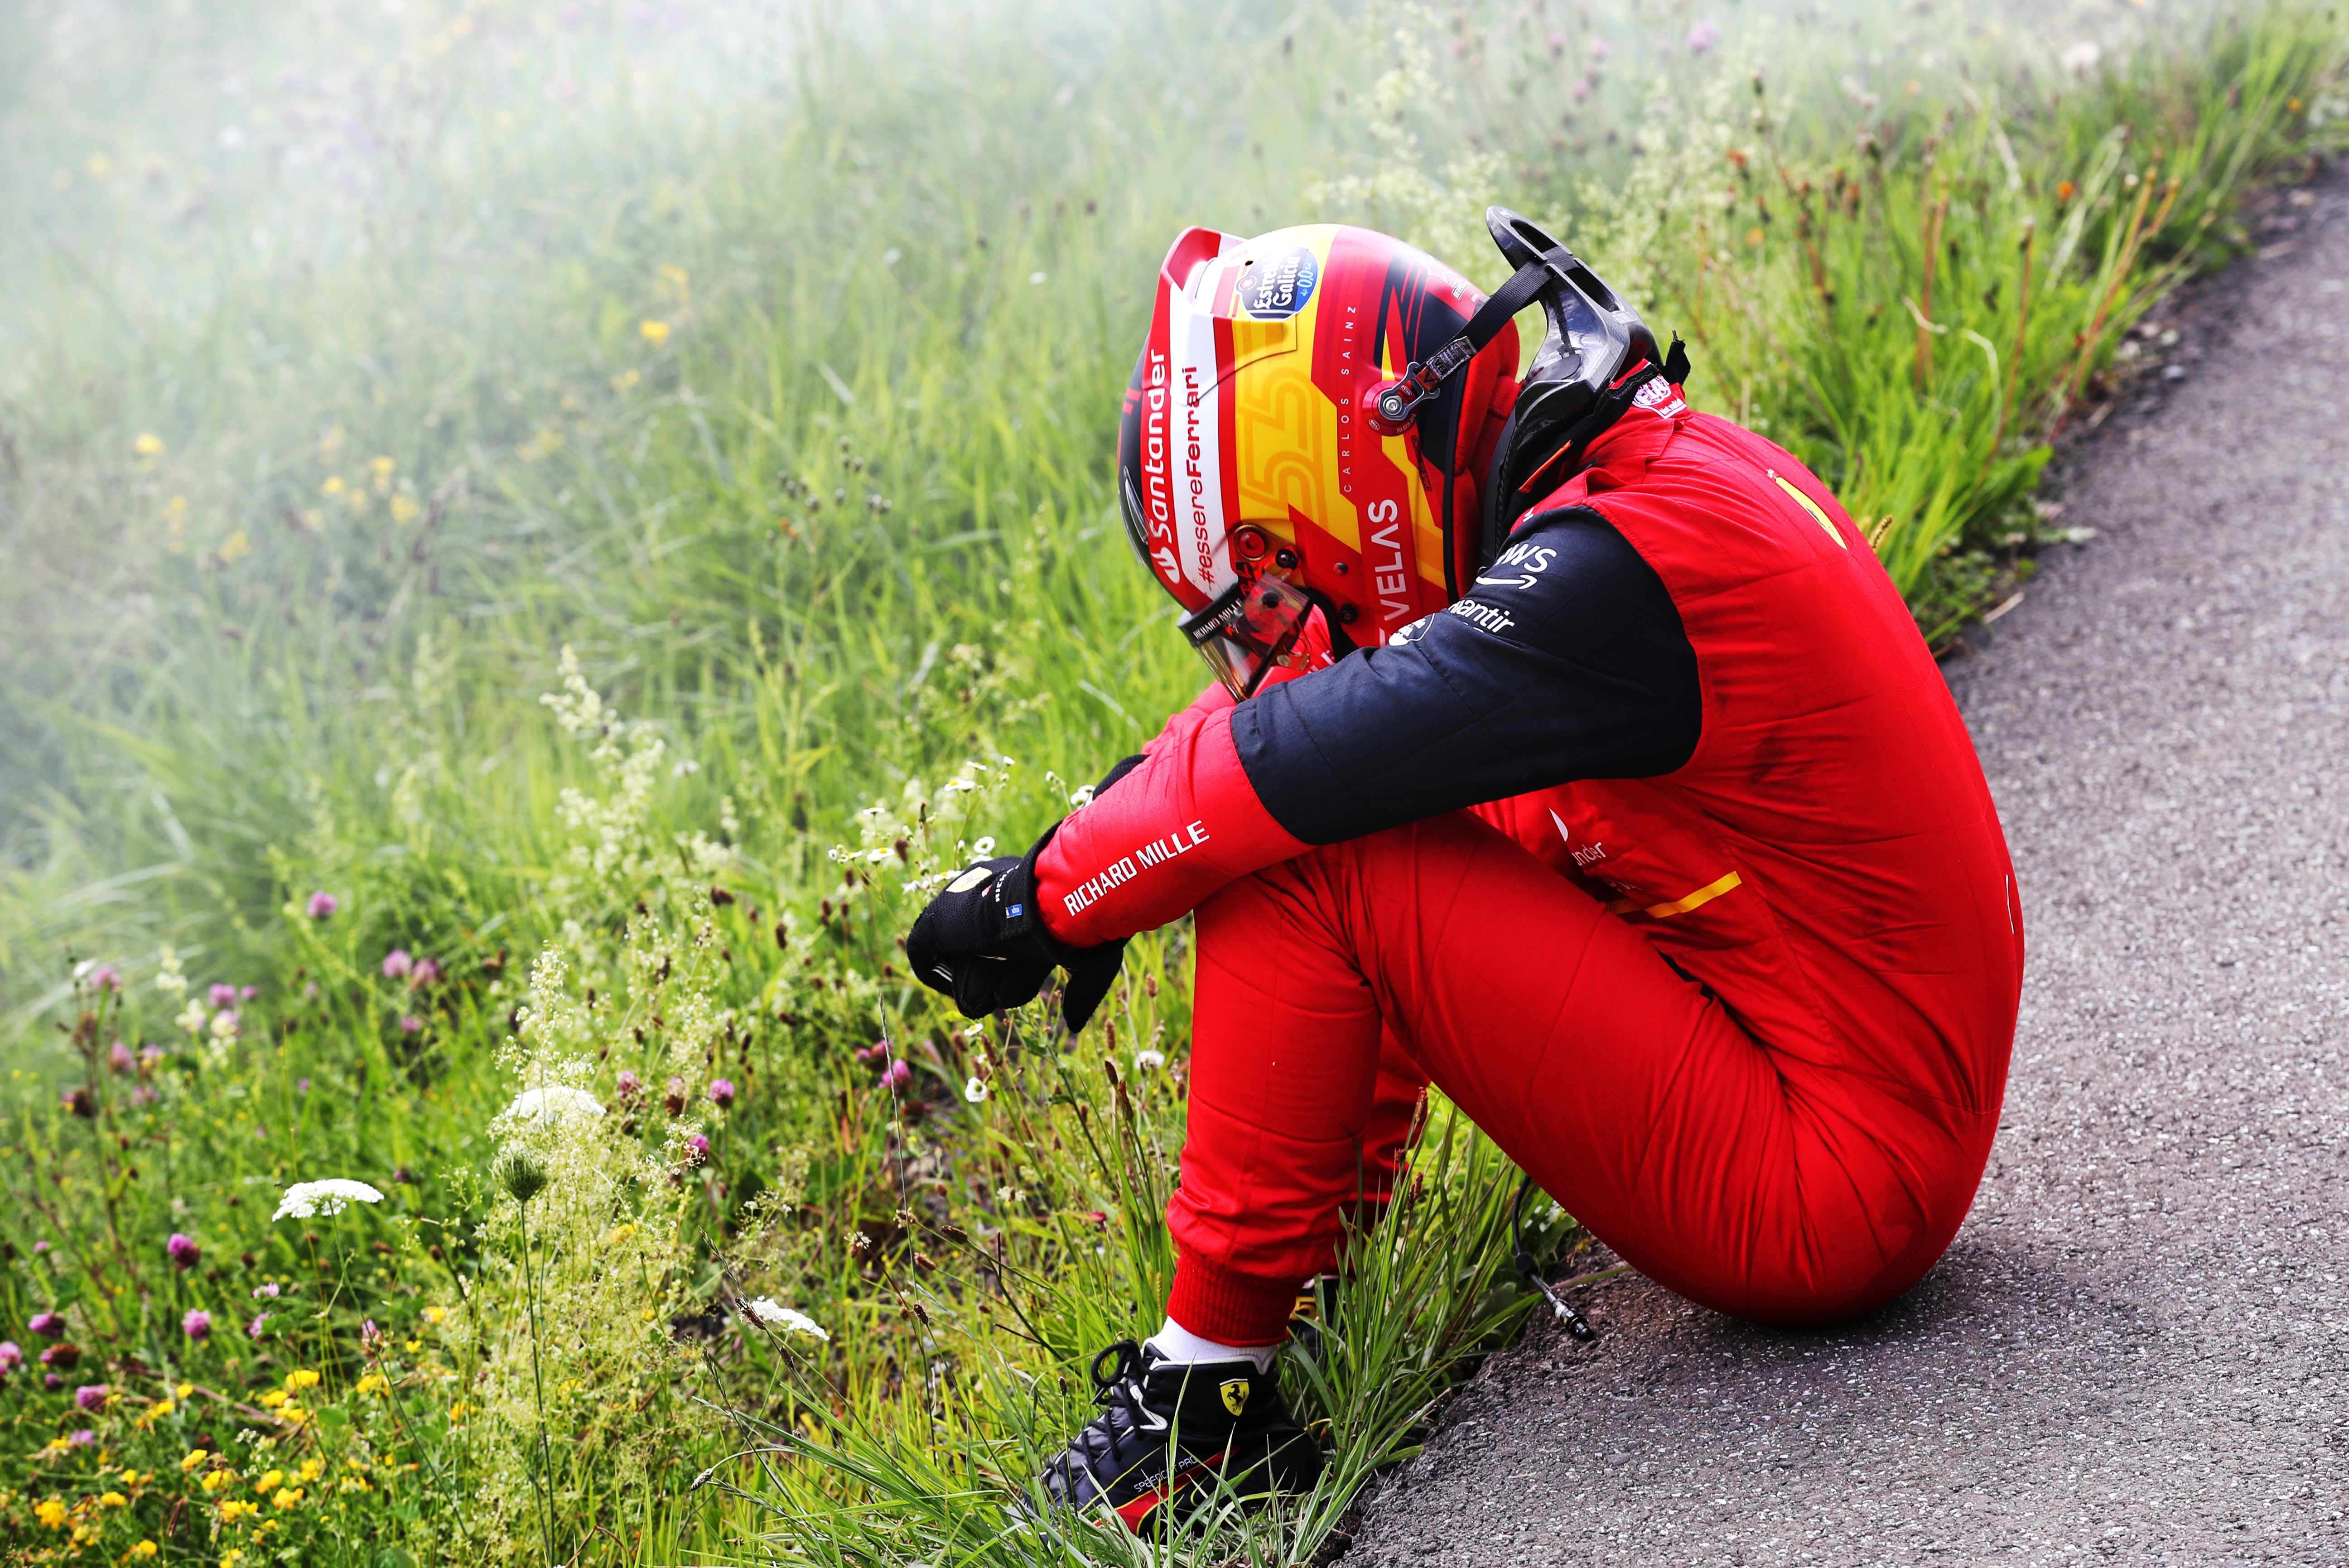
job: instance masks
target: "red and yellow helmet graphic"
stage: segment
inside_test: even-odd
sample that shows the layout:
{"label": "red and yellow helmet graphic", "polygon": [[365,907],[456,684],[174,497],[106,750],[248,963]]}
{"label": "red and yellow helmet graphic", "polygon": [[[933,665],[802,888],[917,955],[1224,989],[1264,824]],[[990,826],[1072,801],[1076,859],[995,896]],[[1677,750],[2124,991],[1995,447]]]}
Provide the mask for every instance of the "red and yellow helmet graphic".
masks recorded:
{"label": "red and yellow helmet graphic", "polygon": [[1505,329],[1401,434],[1381,434],[1365,417],[1377,389],[1459,336],[1485,296],[1448,265],[1390,236],[1348,225],[1285,228],[1250,240],[1195,227],[1178,237],[1161,267],[1153,325],[1124,400],[1120,440],[1120,502],[1131,542],[1160,582],[1199,622],[1212,610],[1228,626],[1244,615],[1309,601],[1322,607],[1341,645],[1371,646],[1453,599],[1474,575],[1478,518],[1475,458],[1505,409],[1518,358],[1515,329]]}

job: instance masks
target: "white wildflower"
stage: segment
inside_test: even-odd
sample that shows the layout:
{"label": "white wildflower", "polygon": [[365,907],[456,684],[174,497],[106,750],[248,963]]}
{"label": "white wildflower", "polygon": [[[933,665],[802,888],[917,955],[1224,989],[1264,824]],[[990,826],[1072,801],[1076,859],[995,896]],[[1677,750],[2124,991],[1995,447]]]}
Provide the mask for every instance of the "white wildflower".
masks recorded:
{"label": "white wildflower", "polygon": [[189,998],[185,1007],[175,1020],[179,1027],[191,1035],[201,1034],[205,1028],[209,1015],[202,1002],[196,998]]}
{"label": "white wildflower", "polygon": [[2059,57],[2062,67],[2068,72],[2076,76],[2083,76],[2096,67],[2100,61],[2102,52],[2100,47],[2093,41],[2084,41],[2075,44],[2064,50]]}
{"label": "white wildflower", "polygon": [[187,981],[181,970],[179,956],[168,944],[160,947],[159,954],[159,971],[154,982],[158,989],[176,994],[183,994],[187,988]]}
{"label": "white wildflower", "polygon": [[[239,1019],[233,1010],[223,1009],[212,1016],[209,1025],[209,1032],[215,1041],[224,1042],[236,1037],[239,1033]],[[196,1006],[191,1001],[191,1007]]]}
{"label": "white wildflower", "polygon": [[383,1193],[367,1183],[346,1179],[331,1179],[295,1184],[286,1189],[274,1219],[296,1218],[339,1214],[352,1201],[373,1203],[382,1200]]}
{"label": "white wildflower", "polygon": [[1071,794],[1068,798],[1071,807],[1081,809],[1091,805],[1095,792],[1095,786],[1089,784],[1081,787]]}
{"label": "white wildflower", "polygon": [[1134,1059],[1135,1071],[1141,1072],[1164,1067],[1165,1060],[1164,1054],[1154,1049],[1145,1049],[1136,1053]]}
{"label": "white wildflower", "polygon": [[985,836],[975,841],[970,846],[975,857],[982,859],[989,857],[995,854],[997,840],[991,836]]}
{"label": "white wildflower", "polygon": [[543,1119],[550,1123],[558,1123],[576,1117],[593,1117],[605,1115],[605,1107],[587,1091],[569,1085],[555,1085],[524,1090],[519,1093],[502,1114],[500,1120],[527,1121]]}
{"label": "white wildflower", "polygon": [[967,1101],[973,1104],[982,1103],[988,1098],[989,1092],[988,1085],[979,1076],[972,1076],[968,1079],[963,1092]]}
{"label": "white wildflower", "polygon": [[829,1340],[829,1334],[810,1317],[795,1309],[785,1307],[766,1297],[758,1297],[747,1303],[748,1309],[754,1316],[785,1333],[804,1334],[824,1342]]}

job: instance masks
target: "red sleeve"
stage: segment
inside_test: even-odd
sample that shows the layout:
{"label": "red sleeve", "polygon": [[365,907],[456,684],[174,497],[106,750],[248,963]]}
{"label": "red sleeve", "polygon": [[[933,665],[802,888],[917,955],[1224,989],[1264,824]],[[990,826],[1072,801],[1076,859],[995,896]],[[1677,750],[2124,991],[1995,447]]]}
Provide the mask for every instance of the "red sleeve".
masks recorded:
{"label": "red sleeve", "polygon": [[1237,700],[1226,687],[1218,680],[1211,681],[1197,698],[1185,709],[1170,717],[1163,731],[1143,747],[1143,755],[1146,758],[1154,756],[1174,736],[1200,720],[1235,706]]}
{"label": "red sleeve", "polygon": [[1214,701],[1218,685],[1174,719],[1146,750],[1143,762],[1090,805],[1067,817],[1037,862],[1037,899],[1046,928],[1056,939],[1087,948],[1154,928],[1186,913],[1232,880],[1299,854],[1309,846],[1282,829],[1262,805],[1238,759],[1230,729],[1231,701]]}

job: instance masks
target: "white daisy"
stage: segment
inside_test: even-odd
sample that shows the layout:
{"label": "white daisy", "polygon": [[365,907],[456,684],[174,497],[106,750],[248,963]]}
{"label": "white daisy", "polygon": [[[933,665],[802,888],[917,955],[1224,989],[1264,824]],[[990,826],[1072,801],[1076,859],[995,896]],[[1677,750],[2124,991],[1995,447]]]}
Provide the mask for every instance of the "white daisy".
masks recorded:
{"label": "white daisy", "polygon": [[760,1297],[748,1302],[747,1308],[754,1316],[785,1333],[804,1334],[828,1343],[829,1334],[808,1316],[795,1309],[782,1306],[770,1298]]}
{"label": "white daisy", "polygon": [[365,1182],[344,1179],[332,1179],[295,1184],[286,1189],[274,1219],[339,1214],[350,1201],[371,1203],[381,1201],[383,1193]]}
{"label": "white daisy", "polygon": [[555,1124],[572,1118],[602,1116],[605,1108],[587,1091],[567,1085],[526,1089],[518,1094],[502,1115],[502,1119],[532,1120],[543,1118]]}

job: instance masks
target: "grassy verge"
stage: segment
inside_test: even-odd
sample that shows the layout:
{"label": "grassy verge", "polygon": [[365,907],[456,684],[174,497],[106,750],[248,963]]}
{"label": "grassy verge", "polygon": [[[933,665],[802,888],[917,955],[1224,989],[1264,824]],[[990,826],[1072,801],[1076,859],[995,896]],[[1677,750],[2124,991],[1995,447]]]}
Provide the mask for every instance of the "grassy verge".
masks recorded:
{"label": "grassy verge", "polygon": [[[1158,1322],[1172,1263],[1160,1214],[1181,1143],[1190,971],[1182,926],[1137,940],[1104,1029],[1065,1042],[1042,1011],[967,1027],[905,979],[894,940],[942,867],[1031,834],[1201,680],[1117,535],[1102,463],[1151,267],[1181,222],[1246,230],[1320,213],[1379,222],[1486,271],[1469,237],[1487,199],[1549,216],[1696,353],[1695,397],[1790,444],[1837,486],[1938,637],[1998,597],[2044,533],[2030,497],[2053,432],[2098,394],[2123,336],[2171,281],[2241,246],[2231,203],[2338,131],[2344,41],[2331,12],[2283,4],[2074,47],[2068,12],[1918,22],[1866,14],[1714,29],[1620,14],[1300,15],[1277,23],[1141,7],[1104,35],[1054,9],[877,16],[844,32],[802,14],[712,13],[716,51],[629,7],[412,9],[388,20],[251,19],[209,41],[147,17],[164,50],[216,49],[140,116],[12,90],[7,179],[41,223],[10,243],[45,286],[6,314],[0,504],[22,569],[8,585],[0,971],[14,1033],[0,1355],[0,1539],[30,1561],[303,1562],[1134,1562],[1147,1552],[1108,1533],[1012,1530],[1005,1501],[1088,1405],[1089,1355]],[[1439,1106],[1380,1234],[1361,1240],[1330,1357],[1283,1370],[1331,1445],[1323,1490],[1267,1516],[1211,1513],[1173,1555],[1285,1563],[1323,1549],[1361,1477],[1396,1457],[1450,1376],[1526,1310],[1502,1276],[1503,1161]],[[286,1207],[287,1189],[326,1178],[369,1182],[376,1199]],[[548,1182],[518,1203],[498,1153],[525,1151]]]}

